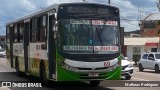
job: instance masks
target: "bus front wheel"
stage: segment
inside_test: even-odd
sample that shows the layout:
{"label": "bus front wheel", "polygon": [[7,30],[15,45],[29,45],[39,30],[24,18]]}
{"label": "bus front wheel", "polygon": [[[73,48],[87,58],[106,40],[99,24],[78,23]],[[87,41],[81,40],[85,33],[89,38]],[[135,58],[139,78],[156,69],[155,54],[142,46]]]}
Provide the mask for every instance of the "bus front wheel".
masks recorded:
{"label": "bus front wheel", "polygon": [[100,81],[90,81],[90,85],[93,86],[98,86],[100,83]]}

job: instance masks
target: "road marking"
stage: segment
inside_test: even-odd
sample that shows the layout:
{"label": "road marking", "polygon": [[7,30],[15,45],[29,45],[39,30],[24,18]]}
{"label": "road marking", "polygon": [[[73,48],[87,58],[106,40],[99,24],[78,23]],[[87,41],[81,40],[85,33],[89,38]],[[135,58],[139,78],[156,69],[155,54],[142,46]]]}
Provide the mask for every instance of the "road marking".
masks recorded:
{"label": "road marking", "polygon": [[144,81],[152,81],[150,80],[138,78],[132,78],[132,79]]}
{"label": "road marking", "polygon": [[0,87],[0,90],[12,90],[6,87]]}

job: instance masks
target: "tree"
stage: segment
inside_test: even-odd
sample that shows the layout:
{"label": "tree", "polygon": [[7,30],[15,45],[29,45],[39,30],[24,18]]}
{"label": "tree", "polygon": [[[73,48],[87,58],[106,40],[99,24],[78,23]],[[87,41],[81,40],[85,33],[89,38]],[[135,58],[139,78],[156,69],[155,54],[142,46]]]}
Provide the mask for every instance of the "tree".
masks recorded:
{"label": "tree", "polygon": [[160,0],[159,1],[159,2],[156,2],[157,6],[157,7],[160,13],[160,1]]}

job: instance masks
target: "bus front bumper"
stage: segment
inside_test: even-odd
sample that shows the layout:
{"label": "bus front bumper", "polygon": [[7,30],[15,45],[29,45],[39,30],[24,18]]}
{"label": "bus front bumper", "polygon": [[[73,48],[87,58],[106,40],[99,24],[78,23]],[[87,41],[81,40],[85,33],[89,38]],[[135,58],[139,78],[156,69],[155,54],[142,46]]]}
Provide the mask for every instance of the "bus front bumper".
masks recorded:
{"label": "bus front bumper", "polygon": [[84,81],[99,80],[120,80],[121,78],[121,68],[120,66],[115,69],[111,71],[106,71],[106,72],[104,71],[98,72],[95,70],[96,71],[81,72],[75,72],[67,70],[59,66],[57,72],[57,81]]}

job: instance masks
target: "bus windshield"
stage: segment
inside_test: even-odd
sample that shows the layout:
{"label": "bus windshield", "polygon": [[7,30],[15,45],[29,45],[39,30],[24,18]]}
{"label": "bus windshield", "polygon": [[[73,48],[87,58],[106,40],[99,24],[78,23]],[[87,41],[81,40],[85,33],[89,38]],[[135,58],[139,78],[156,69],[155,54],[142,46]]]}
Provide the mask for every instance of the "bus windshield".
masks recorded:
{"label": "bus windshield", "polygon": [[106,53],[110,53],[119,51],[118,44],[118,21],[114,20],[110,20],[94,19],[62,19],[60,20],[59,21],[59,25],[58,25],[60,37],[59,43],[59,47],[61,51],[69,53]]}

